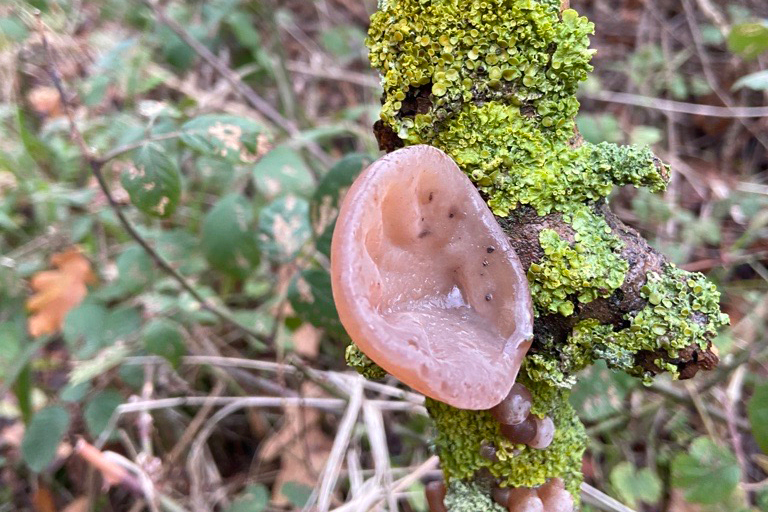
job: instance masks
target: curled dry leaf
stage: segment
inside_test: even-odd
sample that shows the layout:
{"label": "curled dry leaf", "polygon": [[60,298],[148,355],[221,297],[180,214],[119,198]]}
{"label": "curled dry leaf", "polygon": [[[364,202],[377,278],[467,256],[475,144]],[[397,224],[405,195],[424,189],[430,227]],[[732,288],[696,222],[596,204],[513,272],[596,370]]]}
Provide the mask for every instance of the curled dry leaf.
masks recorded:
{"label": "curled dry leaf", "polygon": [[42,335],[55,333],[61,329],[66,315],[84,299],[87,294],[87,284],[95,283],[95,276],[91,269],[91,264],[78,248],[71,248],[51,256],[51,264],[57,269],[37,272],[32,278],[30,286],[36,293],[31,296],[27,302],[27,308],[31,314],[28,320],[28,328],[31,335],[36,337]]}

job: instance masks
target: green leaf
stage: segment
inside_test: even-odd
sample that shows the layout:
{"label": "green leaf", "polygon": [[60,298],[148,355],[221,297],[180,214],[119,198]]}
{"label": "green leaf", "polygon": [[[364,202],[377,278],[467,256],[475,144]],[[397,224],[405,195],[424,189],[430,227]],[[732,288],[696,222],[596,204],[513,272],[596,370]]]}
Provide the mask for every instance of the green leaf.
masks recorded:
{"label": "green leaf", "polygon": [[63,337],[73,355],[80,359],[91,357],[102,347],[102,338],[104,322],[107,316],[107,311],[105,307],[97,302],[87,299],[68,313],[65,319],[63,327]]}
{"label": "green leaf", "polygon": [[317,238],[316,246],[319,251],[330,258],[330,247],[332,235],[341,201],[346,191],[363,169],[372,163],[373,158],[365,154],[355,153],[346,156],[337,162],[323,177],[313,195],[310,206],[310,217],[314,234]]}
{"label": "green leaf", "polygon": [[29,32],[24,24],[19,19],[11,17],[0,17],[0,36],[14,42],[21,42],[26,38]]}
{"label": "green leaf", "polygon": [[622,499],[628,503],[632,508],[638,508],[640,501],[649,504],[654,504],[661,498],[662,484],[660,480],[656,474],[648,468],[643,468],[639,470],[630,462],[621,462],[611,472],[610,478],[612,484]]}
{"label": "green leaf", "polygon": [[579,131],[586,140],[595,144],[606,141],[616,143],[622,142],[622,132],[620,129],[618,120],[614,115],[609,113],[601,114],[590,114],[582,113],[577,116],[577,123]]}
{"label": "green leaf", "polygon": [[261,512],[266,509],[270,499],[269,492],[263,484],[248,485],[243,493],[238,496],[226,510],[226,512]]}
{"label": "green leaf", "polygon": [[67,410],[60,406],[49,406],[38,411],[33,417],[26,429],[21,445],[21,457],[31,470],[38,473],[42,471],[54,460],[57,449],[69,426],[70,418]]}
{"label": "green leaf", "polygon": [[119,290],[122,295],[128,295],[140,292],[152,282],[154,277],[154,266],[150,257],[144,249],[137,245],[131,245],[118,256],[116,263],[118,271],[118,279],[115,285]]}
{"label": "green leaf", "polygon": [[64,402],[77,403],[81,402],[92,388],[90,382],[81,382],[76,384],[67,384],[59,393],[60,400]]}
{"label": "green leaf", "polygon": [[181,176],[176,161],[171,158],[159,144],[150,143],[137,150],[134,155],[133,164],[121,175],[121,183],[128,193],[134,205],[146,214],[161,217],[168,217],[173,213],[179,202],[181,191]]}
{"label": "green leaf", "polygon": [[768,383],[764,383],[757,386],[748,404],[747,411],[749,419],[752,429],[752,433],[760,448],[764,453],[768,454]]}
{"label": "green leaf", "polygon": [[734,91],[745,87],[755,90],[768,90],[768,70],[764,70],[762,71],[756,72],[742,77],[735,82],[732,88]]}
{"label": "green leaf", "polygon": [[110,419],[118,406],[124,402],[123,396],[116,390],[112,389],[107,389],[94,395],[88,402],[84,409],[83,414],[87,429],[91,437],[95,439],[105,430],[108,425]]}
{"label": "green leaf", "polygon": [[205,217],[202,228],[202,245],[205,256],[211,266],[215,269],[239,279],[244,279],[259,265],[260,254],[254,227],[255,222],[253,210],[248,199],[238,194],[231,194],[218,201]]}
{"label": "green leaf", "polygon": [[142,336],[145,348],[149,353],[161,356],[168,360],[174,368],[179,366],[182,357],[186,352],[184,337],[176,323],[167,319],[154,319],[147,324],[144,328]]}
{"label": "green leaf", "polygon": [[186,122],[181,128],[181,140],[191,148],[205,155],[220,157],[233,162],[251,163],[256,161],[263,152],[267,139],[264,134],[265,130],[261,125],[249,119],[228,115],[203,115]]}
{"label": "green leaf", "polygon": [[25,338],[24,334],[15,323],[8,322],[4,322],[0,324],[0,381],[4,380],[8,374],[8,370],[12,368],[14,364],[17,364],[16,358],[21,352],[22,343]]}
{"label": "green leaf", "polygon": [[306,269],[293,280],[289,288],[288,297],[295,312],[301,319],[338,336],[343,336],[345,331],[339,319],[331,291],[331,279],[329,273],[324,269]]}
{"label": "green leaf", "polygon": [[173,230],[164,230],[157,236],[153,238],[155,249],[162,258],[173,265],[182,275],[193,275],[201,272],[205,270],[206,264],[201,252],[201,242],[198,236],[182,229],[177,229]]}
{"label": "green leaf", "polygon": [[767,50],[768,50],[768,22],[764,21],[737,24],[733,27],[728,37],[728,45],[731,51],[740,55],[747,59],[755,58]]}
{"label": "green leaf", "polygon": [[292,481],[288,481],[282,485],[280,492],[296,507],[304,507],[308,501],[312,493],[312,489],[306,485]]}
{"label": "green leaf", "polygon": [[312,189],[313,178],[309,169],[299,153],[289,146],[277,146],[267,153],[253,168],[253,175],[258,189],[265,198],[272,199],[286,194],[308,195]]}
{"label": "green leaf", "polygon": [[623,410],[625,406],[625,400],[629,392],[637,385],[637,381],[623,372],[614,371],[608,368],[605,361],[600,360],[580,374],[570,399],[571,403],[579,413],[580,418],[586,421],[598,421]]}
{"label": "green leaf", "polygon": [[305,199],[291,195],[277,199],[261,211],[259,221],[259,242],[263,252],[272,260],[280,262],[288,262],[297,254],[303,245],[310,237],[310,228],[308,215],[309,205]]}
{"label": "green leaf", "polygon": [[679,454],[672,460],[672,484],[683,490],[685,499],[691,503],[713,504],[726,500],[736,488],[740,479],[740,470],[735,456],[728,448],[717,444],[707,437],[699,437],[692,442],[688,454]]}

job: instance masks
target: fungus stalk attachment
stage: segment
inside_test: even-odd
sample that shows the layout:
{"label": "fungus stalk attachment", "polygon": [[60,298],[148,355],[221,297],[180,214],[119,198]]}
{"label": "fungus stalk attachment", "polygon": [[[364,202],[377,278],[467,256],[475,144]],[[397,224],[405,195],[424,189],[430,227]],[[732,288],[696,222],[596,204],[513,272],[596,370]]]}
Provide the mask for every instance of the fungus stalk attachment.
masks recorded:
{"label": "fungus stalk attachment", "polygon": [[355,344],[347,350],[347,361],[371,379],[389,373],[426,395],[426,406],[435,423],[435,442],[445,479],[426,487],[432,512],[521,511],[563,512],[578,509],[586,434],[567,398],[579,372],[597,360],[648,382],[663,371],[684,380],[718,364],[711,340],[729,319],[720,312],[717,288],[702,275],[679,270],[611,212],[607,198],[615,186],[630,185],[663,191],[671,172],[648,148],[585,143],[576,131],[577,87],[590,71],[592,23],[560,0],[382,0],[371,20],[368,43],[372,65],[382,73],[382,115],[373,128],[381,148],[391,153],[367,169],[346,195],[335,230],[332,256],[333,290],[341,319]]}

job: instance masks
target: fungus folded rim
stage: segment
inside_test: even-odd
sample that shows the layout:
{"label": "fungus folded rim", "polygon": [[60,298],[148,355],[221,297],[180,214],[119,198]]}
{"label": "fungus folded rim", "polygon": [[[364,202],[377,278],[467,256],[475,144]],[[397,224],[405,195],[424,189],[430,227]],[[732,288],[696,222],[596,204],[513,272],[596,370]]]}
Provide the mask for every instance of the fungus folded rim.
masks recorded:
{"label": "fungus folded rim", "polygon": [[[533,313],[527,279],[515,252],[479,193],[450,157],[440,150],[420,144],[401,149],[379,159],[362,172],[343,199],[333,237],[331,256],[332,291],[341,321],[360,350],[388,372],[413,388],[432,398],[462,409],[489,409],[507,397],[532,340]],[[408,196],[421,185],[419,180],[429,180],[440,198],[449,196],[461,206],[453,225],[442,216],[434,235],[454,257],[465,274],[466,253],[471,250],[473,270],[489,272],[480,280],[504,293],[488,293],[478,301],[473,279],[465,278],[465,289],[442,290],[440,296],[404,299],[388,309],[370,297],[387,295],[387,285],[398,281],[381,272],[394,259],[397,265],[405,265],[406,271],[431,272],[448,256],[442,253],[429,258],[417,257],[386,237],[387,223],[396,223],[400,235],[409,212],[395,210],[382,213],[386,195],[393,195],[410,208],[425,208],[426,199]],[[408,295],[435,282],[445,283],[431,274],[418,274],[416,279],[404,280],[411,288],[396,296]],[[368,245],[374,230],[374,245],[392,244],[373,256]],[[456,350],[466,353],[451,353],[442,340],[455,334]],[[417,246],[432,231],[424,230],[407,243]],[[468,232],[444,226],[464,226],[469,222],[473,229]],[[480,260],[488,269],[475,269]],[[470,323],[452,325],[465,319]],[[474,328],[478,338],[471,339]]]}

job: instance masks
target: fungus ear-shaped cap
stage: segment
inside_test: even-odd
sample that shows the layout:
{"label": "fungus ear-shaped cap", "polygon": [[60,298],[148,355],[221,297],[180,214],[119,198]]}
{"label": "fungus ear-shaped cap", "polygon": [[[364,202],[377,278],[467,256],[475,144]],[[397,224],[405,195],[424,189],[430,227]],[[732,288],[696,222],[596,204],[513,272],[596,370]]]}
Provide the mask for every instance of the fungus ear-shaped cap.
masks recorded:
{"label": "fungus ear-shaped cap", "polygon": [[508,395],[532,339],[532,304],[525,274],[510,243],[474,186],[445,152],[422,144],[401,149],[379,159],[363,171],[347,193],[340,210],[333,237],[331,258],[333,295],[342,323],[354,342],[372,360],[406,384],[428,396],[458,408],[479,410],[493,407]]}

